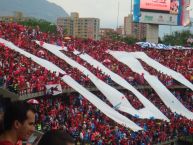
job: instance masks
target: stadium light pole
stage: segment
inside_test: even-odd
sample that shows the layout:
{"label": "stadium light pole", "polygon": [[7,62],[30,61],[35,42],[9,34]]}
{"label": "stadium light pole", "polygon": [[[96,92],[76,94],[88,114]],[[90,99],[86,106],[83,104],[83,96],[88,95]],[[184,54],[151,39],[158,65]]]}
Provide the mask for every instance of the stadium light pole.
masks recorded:
{"label": "stadium light pole", "polygon": [[118,31],[119,19],[119,9],[120,5],[119,0],[118,0],[117,13],[117,26],[116,33],[116,37],[118,40],[118,34],[119,36]]}
{"label": "stadium light pole", "polygon": [[118,7],[117,20],[117,28],[118,30],[119,20],[119,10],[120,4],[119,0],[118,1]]}
{"label": "stadium light pole", "polygon": [[130,14],[132,14],[133,6],[132,8],[133,2],[133,0],[131,0],[131,5],[130,10]]}

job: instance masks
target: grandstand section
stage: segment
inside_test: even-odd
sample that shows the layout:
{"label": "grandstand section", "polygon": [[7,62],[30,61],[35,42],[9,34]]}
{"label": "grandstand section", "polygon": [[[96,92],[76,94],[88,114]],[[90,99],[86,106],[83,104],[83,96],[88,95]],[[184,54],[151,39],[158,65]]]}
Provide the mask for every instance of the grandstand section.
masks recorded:
{"label": "grandstand section", "polygon": [[[133,145],[138,144],[155,144],[170,141],[179,137],[193,135],[193,94],[192,90],[193,74],[193,49],[180,50],[172,49],[171,50],[145,49],[138,45],[128,45],[122,42],[118,42],[99,40],[101,41],[86,40],[74,38],[67,40],[60,36],[41,32],[37,30],[14,23],[4,23],[0,22],[0,74],[1,86],[8,91],[13,93],[23,100],[35,97],[40,104],[36,105],[38,111],[36,115],[37,123],[37,130],[42,131],[53,129],[61,129],[66,130],[79,142],[91,143],[96,144],[101,141],[105,144],[119,144],[124,145],[129,144]],[[46,85],[61,85],[63,93],[57,95],[51,94],[46,94]]]}

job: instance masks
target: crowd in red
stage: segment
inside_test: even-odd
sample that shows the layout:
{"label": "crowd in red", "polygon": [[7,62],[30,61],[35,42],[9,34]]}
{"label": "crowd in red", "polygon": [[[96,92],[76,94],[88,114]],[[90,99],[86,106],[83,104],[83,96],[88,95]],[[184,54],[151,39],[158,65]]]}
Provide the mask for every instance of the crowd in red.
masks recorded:
{"label": "crowd in red", "polygon": [[[15,23],[1,23],[0,28],[0,36],[5,39],[10,41],[27,51],[37,56],[42,57],[54,63],[64,69],[66,73],[72,76],[76,80],[82,84],[87,86],[91,86],[91,82],[89,81],[88,77],[83,75],[75,68],[73,68],[63,61],[52,55],[38,45],[32,40],[37,39],[41,41],[43,46],[43,41],[62,46],[67,46],[69,52],[63,52],[67,55],[75,59],[79,63],[85,66],[99,78],[105,81],[111,81],[110,77],[105,75],[98,69],[93,68],[93,67],[84,61],[80,59],[80,57],[73,54],[72,51],[75,49],[79,50],[82,53],[87,53],[96,59],[101,62],[110,69],[124,78],[133,85],[143,85],[148,83],[143,79],[143,74],[140,75],[133,72],[127,67],[119,62],[107,53],[105,51],[109,49],[113,50],[128,51],[128,52],[141,51],[145,52],[148,55],[164,65],[183,74],[188,80],[193,81],[193,61],[191,58],[193,51],[191,50],[169,50],[143,49],[136,45],[128,45],[122,42],[98,41],[87,40],[77,39],[73,39],[69,41],[66,41],[62,38],[56,35],[48,35],[50,34],[40,32],[38,28],[37,29],[33,29],[29,27],[24,27]],[[21,70],[25,68],[21,66],[19,67],[15,66],[17,69],[13,72],[13,61],[14,60],[10,61],[11,66],[10,70],[12,73],[6,73],[3,69],[0,73],[1,78],[4,77],[4,81],[7,81],[7,79],[16,74],[17,75],[21,71],[27,71],[31,73],[28,77],[23,75],[18,77],[12,84],[18,86],[17,91],[22,92],[27,90],[31,93],[31,90],[35,91],[39,91],[44,89],[45,84],[50,84],[49,80],[45,80],[48,72],[44,72],[41,68],[37,73],[39,73],[36,75],[30,72],[30,65],[27,61],[28,64],[23,64],[26,68],[25,70]],[[142,62],[144,68],[154,75],[157,75],[161,81],[169,87],[175,84],[179,84],[170,77],[159,72]],[[4,57],[9,58],[10,53],[5,53],[6,56],[2,57],[1,63],[5,68],[6,60],[4,63]],[[50,74],[52,80],[56,76]],[[31,67],[34,70],[39,69]],[[32,78],[32,81],[30,82],[29,78]],[[30,92],[27,86],[31,88]],[[23,81],[25,77],[27,81]],[[21,58],[25,60],[27,58]],[[170,53],[167,52],[170,51]],[[41,80],[44,79],[44,81]]]}
{"label": "crowd in red", "polygon": [[[122,113],[140,126],[145,130],[142,131],[134,132],[124,127],[119,125],[107,117],[91,104],[80,95],[76,94],[72,94],[53,98],[53,97],[40,98],[39,101],[40,101],[39,112],[36,116],[38,121],[38,125],[37,125],[40,130],[59,129],[67,130],[76,140],[78,142],[95,144],[102,145],[110,144],[115,145],[145,145],[158,143],[167,141],[181,136],[193,134],[193,122],[179,115],[171,113],[169,109],[165,107],[161,101],[155,97],[156,95],[147,91],[149,95],[147,98],[152,100],[161,111],[170,118],[170,122],[152,119],[141,119]],[[96,95],[101,96],[97,92]],[[104,98],[100,98],[104,100]]]}
{"label": "crowd in red", "polygon": [[[193,50],[167,50],[144,49],[136,45],[128,45],[122,42],[114,42],[102,40],[98,41],[77,39],[65,40],[61,37],[53,34],[41,33],[38,28],[34,29],[22,26],[15,23],[6,23],[0,22],[0,38],[2,38],[12,42],[19,47],[32,54],[50,61],[63,69],[67,73],[57,75],[38,65],[29,58],[24,57],[18,53],[11,50],[1,43],[0,46],[0,85],[3,85],[11,91],[22,94],[43,91],[45,90],[45,85],[52,84],[61,84],[64,89],[69,87],[59,78],[65,75],[69,75],[78,82],[86,87],[92,87],[94,86],[91,81],[78,70],[72,67],[64,61],[53,55],[34,42],[35,38],[40,41],[42,46],[46,42],[68,48],[68,52],[64,51],[62,52],[75,60],[79,63],[87,68],[99,78],[104,81],[112,85],[117,86],[110,78],[110,77],[102,73],[100,69],[96,69],[81,59],[80,57],[73,54],[73,50],[76,49],[83,53],[87,53],[110,69],[124,78],[131,84],[134,86],[143,85],[147,85],[147,83],[144,79],[142,74],[140,75],[133,72],[127,67],[119,62],[107,53],[105,51],[109,49],[114,50],[126,51],[130,52],[141,51],[145,52],[147,55],[168,67],[183,74],[189,81],[193,82],[193,60],[191,57],[193,54]],[[36,115],[39,125],[41,124],[42,130],[62,128],[67,130],[78,140],[85,142],[91,142],[94,144],[119,144],[123,145],[130,144],[150,144],[164,141],[183,135],[188,135],[193,134],[193,122],[177,114],[174,114],[166,107],[153,90],[140,90],[140,92],[150,100],[154,104],[170,119],[169,123],[164,121],[152,119],[148,120],[140,119],[121,112],[142,127],[145,131],[134,132],[113,122],[80,95],[76,94],[71,94],[66,96],[55,98],[51,97],[41,98],[40,101],[39,111]],[[190,110],[193,111],[193,104],[192,91],[188,90],[171,90],[174,95]],[[148,66],[143,62],[141,62],[146,70],[155,75],[169,88],[173,85],[181,85],[169,76],[164,75]],[[134,107],[137,109],[143,108],[143,105],[130,91],[122,91]],[[110,104],[103,95],[96,91],[97,96],[110,105]],[[69,101],[65,100],[69,97]]]}

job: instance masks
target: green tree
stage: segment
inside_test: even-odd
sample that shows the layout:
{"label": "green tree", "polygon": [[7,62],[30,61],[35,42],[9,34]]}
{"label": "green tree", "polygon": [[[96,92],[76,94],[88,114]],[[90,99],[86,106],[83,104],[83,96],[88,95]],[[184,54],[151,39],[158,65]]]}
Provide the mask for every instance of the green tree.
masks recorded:
{"label": "green tree", "polygon": [[25,26],[31,26],[32,28],[36,28],[38,25],[40,29],[43,33],[44,32],[56,33],[57,31],[56,25],[51,23],[51,22],[46,21],[41,19],[40,20],[34,19],[30,19],[27,21],[23,21],[19,23]]}
{"label": "green tree", "polygon": [[177,32],[177,31],[173,33],[171,34],[173,35],[165,35],[163,38],[162,43],[169,45],[178,45],[185,46],[187,43],[187,39],[191,37],[192,39],[193,35],[188,29],[187,31]]}
{"label": "green tree", "polygon": [[137,41],[139,40],[133,37],[130,37],[127,36],[121,40],[130,45],[137,43],[135,42],[139,42]]}
{"label": "green tree", "polygon": [[121,41],[126,43],[130,45],[133,44],[134,44],[139,41],[138,39],[134,38],[135,37],[121,35],[115,32],[110,32],[106,34],[109,36],[107,37],[114,41]]}

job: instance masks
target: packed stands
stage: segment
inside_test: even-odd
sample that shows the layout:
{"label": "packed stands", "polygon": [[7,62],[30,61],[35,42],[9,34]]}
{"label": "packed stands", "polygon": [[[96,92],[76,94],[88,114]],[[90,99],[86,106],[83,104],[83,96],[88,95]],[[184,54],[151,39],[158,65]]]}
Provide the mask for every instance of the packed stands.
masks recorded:
{"label": "packed stands", "polygon": [[[145,49],[137,45],[128,45],[122,42],[118,42],[99,40],[101,41],[85,40],[74,38],[67,40],[59,36],[52,34],[43,33],[36,29],[22,26],[16,23],[6,23],[0,22],[0,37],[8,41],[12,42],[20,48],[34,55],[49,61],[64,70],[67,74],[61,74],[56,72],[52,72],[34,62],[30,59],[10,49],[2,43],[0,43],[0,85],[9,90],[20,95],[33,93],[41,91],[45,91],[45,85],[56,84],[61,84],[63,89],[70,87],[61,80],[64,75],[69,75],[79,83],[85,87],[95,87],[92,81],[78,69],[73,67],[69,64],[55,55],[43,48],[45,42],[60,46],[64,49],[61,52],[85,67],[101,80],[113,87],[118,87],[119,85],[100,69],[94,67],[79,56],[82,54],[88,54],[101,63],[106,67],[123,78],[134,87],[141,86],[149,86],[148,82],[144,79],[144,74],[138,74],[134,72],[128,67],[111,56],[106,50],[134,52],[144,52],[150,57],[164,65],[182,74],[188,80],[193,84],[193,50],[167,50]],[[138,144],[151,144],[163,142],[181,136],[193,134],[193,120],[188,119],[176,113],[172,113],[170,109],[166,106],[153,89],[149,88],[138,91],[142,94],[158,108],[170,121],[169,122],[153,118],[144,119],[119,111],[122,114],[127,117],[141,127],[142,131],[135,132],[125,127],[118,124],[110,119],[106,116],[92,104],[81,95],[77,93],[63,94],[56,97],[49,95],[38,98],[40,104],[36,106],[39,112],[36,114],[37,124],[37,129],[43,131],[51,129],[63,129],[68,131],[77,141],[102,145],[107,144],[124,145],[129,144],[133,145]],[[184,86],[171,77],[160,72],[147,65],[146,63],[140,60],[143,66],[149,73],[158,77],[159,79],[186,108],[193,112],[193,94],[192,90],[188,88],[182,89],[176,89],[171,87],[178,86]],[[121,89],[121,93],[123,93],[134,108],[138,110],[144,107],[142,103],[136,98],[134,94],[127,90]],[[100,91],[92,92],[110,106],[114,107]],[[81,54],[75,55],[73,50],[78,50]],[[40,45],[36,44],[35,40],[40,40]]]}

